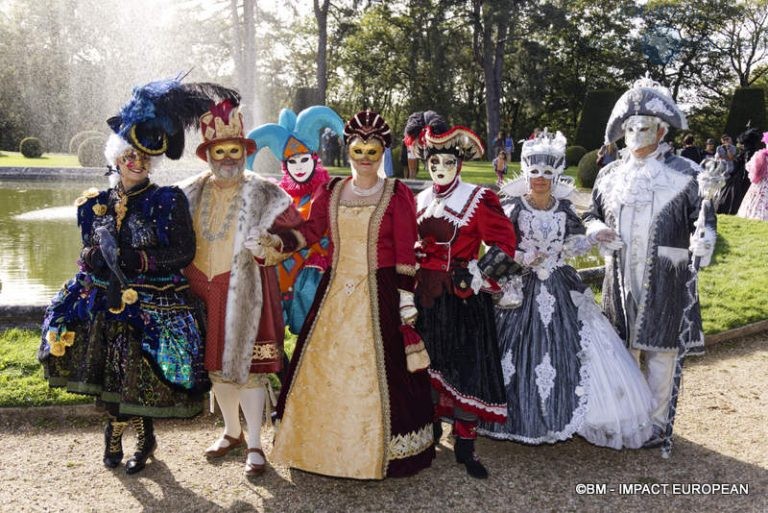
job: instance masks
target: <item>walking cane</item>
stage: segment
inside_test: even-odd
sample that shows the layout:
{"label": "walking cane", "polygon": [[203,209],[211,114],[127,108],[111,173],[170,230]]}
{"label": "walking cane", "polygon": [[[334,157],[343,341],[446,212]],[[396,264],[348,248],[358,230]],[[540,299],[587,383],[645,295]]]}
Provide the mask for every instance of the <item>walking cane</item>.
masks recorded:
{"label": "walking cane", "polygon": [[[691,311],[698,302],[698,271],[700,264],[700,257],[695,256],[689,264],[690,278],[686,283],[686,305],[683,311],[680,334],[678,338],[678,350],[664,436],[661,451],[662,458],[668,459],[671,453],[673,429],[682,376],[682,370],[685,358],[696,334],[693,329],[694,323]],[[703,198],[696,224],[696,230],[694,236],[703,239],[705,232],[705,226],[707,215],[713,208],[712,200],[718,193],[726,181],[723,172],[725,166],[720,162],[709,160],[703,164],[703,169],[697,177],[700,192]]]}

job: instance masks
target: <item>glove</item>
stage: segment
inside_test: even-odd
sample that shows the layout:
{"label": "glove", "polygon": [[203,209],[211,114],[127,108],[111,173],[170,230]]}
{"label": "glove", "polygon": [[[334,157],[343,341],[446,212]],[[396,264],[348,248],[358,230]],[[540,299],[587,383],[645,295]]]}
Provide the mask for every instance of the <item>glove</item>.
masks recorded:
{"label": "glove", "polygon": [[624,245],[619,235],[614,230],[607,228],[591,234],[588,237],[595,242],[600,244],[601,247],[609,251],[615,251],[621,249]]}
{"label": "glove", "polygon": [[714,249],[716,238],[716,233],[710,229],[705,229],[703,234],[699,235],[693,235],[690,240],[690,244],[689,249],[694,257],[698,257],[700,260],[699,265],[703,267],[709,266]]}
{"label": "glove", "polygon": [[415,305],[414,298],[414,293],[402,289],[398,289],[400,296],[400,303],[399,303],[401,322],[406,325],[414,326],[418,316],[418,311]]}
{"label": "glove", "polygon": [[547,255],[542,253],[536,252],[527,252],[519,250],[515,252],[514,259],[517,263],[523,266],[528,267],[535,267],[543,262]]}
{"label": "glove", "polygon": [[81,253],[81,259],[94,274],[100,274],[109,269],[107,265],[99,246],[92,246],[90,247],[84,247]]}

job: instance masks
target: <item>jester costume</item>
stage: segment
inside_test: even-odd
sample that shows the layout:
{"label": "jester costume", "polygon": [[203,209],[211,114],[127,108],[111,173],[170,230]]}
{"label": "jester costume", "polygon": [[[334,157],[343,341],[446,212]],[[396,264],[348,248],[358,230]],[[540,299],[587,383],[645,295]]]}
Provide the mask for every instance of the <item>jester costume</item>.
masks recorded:
{"label": "jester costume", "polygon": [[[254,128],[247,136],[256,143],[257,152],[248,157],[248,167],[252,168],[253,161],[259,150],[266,147],[280,160],[283,176],[278,185],[291,196],[294,206],[305,220],[309,217],[313,193],[328,182],[329,176],[317,154],[320,141],[320,130],[325,127],[339,134],[343,132],[343,121],[333,110],[325,106],[312,106],[296,115],[291,109],[282,109],[278,124],[270,123]],[[310,308],[323,273],[329,266],[329,239],[325,233],[319,241],[293,254],[277,265],[282,302],[283,318],[290,331],[295,334],[299,333]]]}

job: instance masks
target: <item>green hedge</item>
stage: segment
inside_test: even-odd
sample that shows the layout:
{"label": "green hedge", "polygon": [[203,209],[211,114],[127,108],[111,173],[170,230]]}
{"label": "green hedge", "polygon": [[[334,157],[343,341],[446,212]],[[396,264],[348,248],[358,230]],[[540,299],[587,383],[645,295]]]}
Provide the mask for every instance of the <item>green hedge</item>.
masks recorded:
{"label": "green hedge", "polygon": [[86,167],[103,167],[107,165],[106,159],[104,155],[104,150],[106,141],[106,137],[102,134],[86,138],[78,147],[77,152],[78,160],[81,166]]}
{"label": "green hedge", "polygon": [[577,175],[579,183],[581,187],[592,188],[600,168],[597,163],[597,154],[599,150],[593,150],[583,155],[583,156],[578,163],[578,170]]}
{"label": "green hedge", "polygon": [[612,110],[614,105],[620,96],[619,92],[612,90],[596,90],[588,93],[585,100],[581,113],[579,123],[573,143],[589,150],[598,149],[603,145],[605,129]]}
{"label": "green hedge", "polygon": [[33,137],[27,137],[22,139],[19,146],[19,150],[22,155],[27,158],[40,158],[43,154],[43,150],[42,143],[39,138]]}
{"label": "green hedge", "polygon": [[731,104],[725,128],[725,133],[729,134],[735,141],[736,136],[744,131],[749,123],[750,126],[762,131],[768,127],[766,120],[766,110],[765,91],[761,88],[736,88]]}
{"label": "green hedge", "polygon": [[88,138],[98,136],[103,137],[103,133],[95,130],[87,130],[76,133],[71,139],[69,143],[69,154],[77,154],[80,145]]}
{"label": "green hedge", "polygon": [[566,148],[566,166],[576,166],[587,152],[587,149],[581,146],[575,145]]}

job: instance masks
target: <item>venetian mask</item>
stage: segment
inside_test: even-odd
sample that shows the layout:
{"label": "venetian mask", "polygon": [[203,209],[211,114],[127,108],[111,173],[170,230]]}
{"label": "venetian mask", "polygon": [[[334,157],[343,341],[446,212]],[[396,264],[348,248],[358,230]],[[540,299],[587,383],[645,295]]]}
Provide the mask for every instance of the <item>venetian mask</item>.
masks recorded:
{"label": "venetian mask", "polygon": [[428,171],[432,180],[435,184],[443,186],[451,184],[457,176],[459,168],[459,159],[452,153],[437,153],[429,156],[426,162]]}
{"label": "venetian mask", "polygon": [[304,153],[300,154],[296,154],[286,159],[286,167],[288,172],[293,180],[298,183],[304,183],[310,179],[315,168],[315,161],[310,153]]}
{"label": "venetian mask", "polygon": [[245,153],[243,144],[236,141],[225,141],[212,145],[209,150],[211,170],[217,178],[230,179],[235,177],[243,171],[245,167]]}
{"label": "venetian mask", "polygon": [[653,116],[648,116],[636,115],[628,118],[623,125],[626,145],[631,151],[635,151],[650,146],[657,144],[660,139],[658,134],[659,124],[659,119]]}
{"label": "venetian mask", "polygon": [[527,168],[525,172],[529,179],[541,177],[551,181],[560,173],[554,170],[548,166],[534,166]]}
{"label": "venetian mask", "polygon": [[367,141],[357,138],[349,145],[348,151],[350,159],[354,161],[367,161],[373,163],[378,162],[382,157],[384,149],[382,143],[377,139],[372,139]]}

